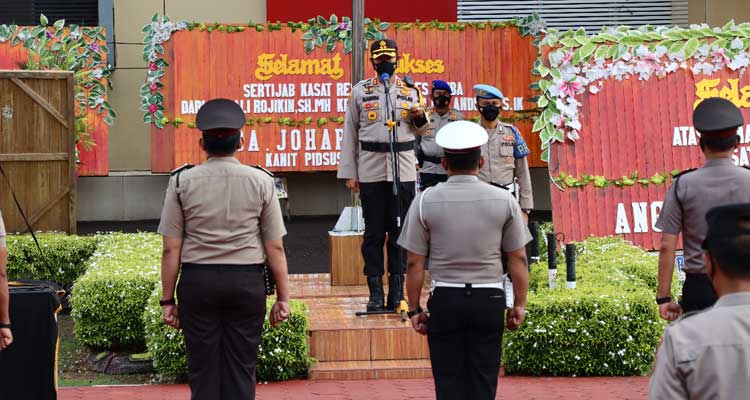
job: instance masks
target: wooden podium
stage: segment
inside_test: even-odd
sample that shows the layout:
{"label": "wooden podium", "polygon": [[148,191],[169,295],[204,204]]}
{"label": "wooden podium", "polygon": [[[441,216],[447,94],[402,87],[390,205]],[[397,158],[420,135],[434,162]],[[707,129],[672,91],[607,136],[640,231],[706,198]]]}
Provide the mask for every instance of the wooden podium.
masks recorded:
{"label": "wooden podium", "polygon": [[[329,231],[330,265],[329,265],[331,281],[331,286],[367,285],[367,281],[363,272],[364,262],[361,252],[361,248],[363,240],[363,232],[337,232]],[[387,254],[384,258],[384,269],[387,270]],[[387,279],[387,272],[383,276],[385,282]],[[384,254],[386,253],[384,246]]]}

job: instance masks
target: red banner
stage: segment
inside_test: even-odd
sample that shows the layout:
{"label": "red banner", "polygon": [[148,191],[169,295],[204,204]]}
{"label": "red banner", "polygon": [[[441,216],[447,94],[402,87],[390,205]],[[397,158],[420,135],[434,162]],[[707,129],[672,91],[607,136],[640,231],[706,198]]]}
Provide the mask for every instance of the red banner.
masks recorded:
{"label": "red banner", "polygon": [[[152,79],[152,92],[163,94],[163,100],[144,104],[144,112],[157,111],[164,128],[152,124],[152,171],[166,172],[184,163],[200,163],[205,156],[198,145],[200,133],[194,126],[195,114],[203,102],[216,97],[230,98],[238,102],[248,115],[248,123],[243,131],[246,142],[238,157],[244,164],[257,164],[275,171],[324,171],[337,170],[344,117],[351,88],[350,54],[345,54],[340,41],[329,52],[317,46],[309,55],[305,50],[304,32],[285,26],[270,32],[244,27],[241,32],[232,27],[210,32],[200,29],[176,31],[163,45],[164,77],[158,77],[159,89]],[[434,79],[446,80],[454,89],[454,105],[468,117],[477,117],[472,86],[478,82],[497,85],[507,97],[502,116],[509,117],[526,115],[515,111],[536,108],[528,99],[536,94],[529,87],[533,80],[531,73],[537,53],[532,36],[522,36],[515,26],[466,25],[462,30],[425,26],[421,29],[391,26],[384,33],[398,42],[401,63],[397,75],[410,74],[425,97],[429,97],[429,82]],[[538,136],[530,134],[531,121],[515,121],[533,150],[539,148]],[[365,64],[366,76],[375,76],[369,62]],[[533,154],[532,165],[540,166],[538,154]],[[161,68],[156,60],[152,70]]]}

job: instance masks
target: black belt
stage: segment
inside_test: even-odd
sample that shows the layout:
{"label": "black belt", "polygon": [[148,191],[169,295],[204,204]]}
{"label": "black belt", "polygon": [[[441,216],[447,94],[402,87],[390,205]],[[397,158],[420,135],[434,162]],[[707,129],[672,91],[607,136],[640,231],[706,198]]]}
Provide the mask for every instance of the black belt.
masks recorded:
{"label": "black belt", "polygon": [[[390,152],[391,148],[390,143],[378,142],[372,142],[360,141],[362,150],[364,151],[386,153]],[[403,152],[407,151],[414,150],[414,146],[415,142],[413,140],[406,142],[397,142],[394,147],[397,152]]]}
{"label": "black belt", "polygon": [[258,272],[262,272],[264,265],[262,264],[205,264],[187,263],[183,263],[182,266],[183,269],[194,270],[214,271],[221,270],[223,271],[228,270],[251,269],[256,268]]}
{"label": "black belt", "polygon": [[509,191],[510,189],[509,185],[503,185],[492,182],[487,182],[491,185],[502,189],[507,190]]}
{"label": "black belt", "polygon": [[428,156],[424,155],[422,158],[424,159],[422,160],[428,161],[435,164],[441,164],[442,158],[440,157],[432,156]]}

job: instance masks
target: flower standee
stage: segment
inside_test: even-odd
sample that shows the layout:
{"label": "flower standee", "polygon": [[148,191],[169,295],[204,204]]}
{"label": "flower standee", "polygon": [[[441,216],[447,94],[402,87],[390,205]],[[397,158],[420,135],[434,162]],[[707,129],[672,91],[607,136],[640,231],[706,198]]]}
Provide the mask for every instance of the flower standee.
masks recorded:
{"label": "flower standee", "polygon": [[655,76],[660,79],[681,69],[689,71],[694,75],[710,75],[725,68],[743,72],[750,64],[750,23],[736,24],[732,21],[720,28],[712,28],[706,25],[691,25],[690,28],[645,26],[638,29],[627,27],[605,27],[599,34],[587,36],[583,29],[561,33],[554,29],[549,29],[539,45],[549,51],[537,61],[534,72],[542,78],[533,86],[542,92],[537,104],[544,110],[534,123],[533,131],[539,133],[543,149],[542,160],[548,161],[550,144],[567,140],[574,142],[580,138],[581,121],[579,96],[587,91],[593,95],[599,93],[605,79],[615,79],[619,80],[635,78],[645,81]]}
{"label": "flower standee", "polygon": [[73,24],[66,25],[65,20],[59,20],[50,25],[47,17],[42,13],[39,25],[32,27],[22,27],[15,25],[0,25],[0,43],[10,42],[11,46],[24,46],[29,59],[18,67],[30,70],[56,70],[73,71],[75,75],[76,127],[76,143],[87,151],[95,144],[90,135],[90,128],[93,124],[85,110],[91,110],[97,115],[103,115],[106,125],[112,125],[117,115],[107,100],[107,91],[111,86],[111,68],[106,62],[109,47],[102,43],[107,42],[103,27],[83,27]]}

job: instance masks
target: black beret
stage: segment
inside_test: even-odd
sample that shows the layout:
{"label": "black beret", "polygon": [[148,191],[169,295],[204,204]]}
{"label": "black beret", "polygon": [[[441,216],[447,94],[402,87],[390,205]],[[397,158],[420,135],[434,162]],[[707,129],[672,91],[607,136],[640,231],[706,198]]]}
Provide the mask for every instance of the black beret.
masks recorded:
{"label": "black beret", "polygon": [[744,124],[744,120],[740,110],[730,101],[726,99],[717,97],[713,97],[704,100],[695,108],[693,115],[693,124],[696,130],[702,133],[708,133],[722,131],[738,127]]}
{"label": "black beret", "polygon": [[[707,235],[702,245],[703,249],[707,249],[711,242],[716,239],[723,238],[734,238],[739,236],[750,235],[750,203],[736,204],[721,206],[710,209],[706,215],[706,219],[708,227]],[[740,224],[741,221],[745,223]]]}
{"label": "black beret", "polygon": [[397,56],[397,46],[395,41],[391,39],[384,39],[378,40],[372,42],[370,49],[371,53],[371,57],[374,59],[379,57],[385,55],[392,57]]}
{"label": "black beret", "polygon": [[238,130],[242,128],[247,120],[241,107],[235,102],[229,99],[217,98],[207,102],[200,107],[196,116],[196,125],[199,130],[204,131],[219,129],[233,129]]}

